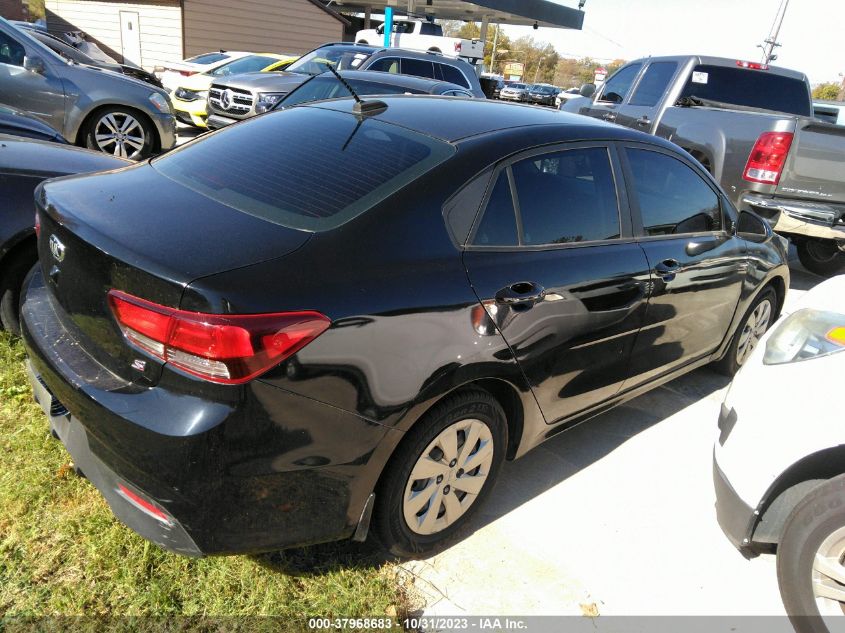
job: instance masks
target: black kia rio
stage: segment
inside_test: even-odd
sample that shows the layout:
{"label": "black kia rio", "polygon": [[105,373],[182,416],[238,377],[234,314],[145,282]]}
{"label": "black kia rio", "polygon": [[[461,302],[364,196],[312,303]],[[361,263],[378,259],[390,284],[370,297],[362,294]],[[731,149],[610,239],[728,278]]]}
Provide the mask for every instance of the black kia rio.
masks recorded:
{"label": "black kia rio", "polygon": [[388,550],[403,557],[427,553],[454,539],[489,494],[504,460],[518,458],[547,438],[710,361],[735,372],[780,310],[788,284],[785,245],[756,215],[738,214],[709,174],[693,159],[666,141],[576,115],[481,100],[397,96],[362,108],[348,98],[255,117],[151,161],[106,174],[52,180],[37,189],[39,268],[28,284],[21,316],[35,394],[74,461],[126,525],[167,549],[190,555],[253,552],[374,534]]}

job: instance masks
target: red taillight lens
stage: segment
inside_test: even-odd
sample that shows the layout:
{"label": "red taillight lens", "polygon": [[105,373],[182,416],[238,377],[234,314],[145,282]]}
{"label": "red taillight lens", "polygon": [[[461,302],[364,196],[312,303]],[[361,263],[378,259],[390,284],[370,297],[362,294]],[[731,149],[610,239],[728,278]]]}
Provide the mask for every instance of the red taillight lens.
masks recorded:
{"label": "red taillight lens", "polygon": [[457,52],[461,52],[462,50],[462,43],[460,42],[454,42],[454,51]]}
{"label": "red taillight lens", "polygon": [[41,225],[40,216],[38,212],[38,211],[35,212],[34,221],[34,228],[36,236],[37,237],[41,236],[40,235],[41,229]]}
{"label": "red taillight lens", "polygon": [[213,382],[228,384],[239,384],[251,380],[300,350],[324,332],[330,326],[330,320],[320,313],[311,311],[249,315],[224,315],[189,312],[166,307],[112,289],[109,294],[110,306],[126,338],[135,346],[160,359],[191,374]]}
{"label": "red taillight lens", "polygon": [[178,71],[181,76],[188,77],[189,77],[198,73],[195,71],[189,71],[182,70]]}
{"label": "red taillight lens", "polygon": [[737,66],[744,68],[750,69],[761,70],[769,70],[769,65],[752,62],[737,60],[736,62]]}
{"label": "red taillight lens", "polygon": [[759,137],[750,155],[743,174],[744,179],[748,181],[769,184],[778,184],[793,138],[793,133],[785,132],[766,132]]}
{"label": "red taillight lens", "polygon": [[159,521],[167,525],[173,525],[171,518],[154,504],[135,493],[122,484],[118,484],[117,491],[120,495],[134,506],[146,514]]}

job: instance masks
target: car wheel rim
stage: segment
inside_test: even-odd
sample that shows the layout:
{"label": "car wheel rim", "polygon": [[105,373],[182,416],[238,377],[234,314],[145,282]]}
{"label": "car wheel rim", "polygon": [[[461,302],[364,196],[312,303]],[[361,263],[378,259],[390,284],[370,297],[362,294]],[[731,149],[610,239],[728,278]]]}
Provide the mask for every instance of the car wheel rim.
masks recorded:
{"label": "car wheel rim", "polygon": [[761,337],[765,334],[768,329],[770,323],[772,312],[772,303],[768,300],[764,300],[756,307],[746,322],[741,333],[737,350],[737,361],[738,365],[743,365],[748,358],[757,346]]}
{"label": "car wheel rim", "polygon": [[133,159],[139,158],[143,151],[146,143],[146,135],[140,122],[132,116],[126,113],[115,112],[107,114],[100,118],[95,128],[95,142],[100,151],[122,158]]}
{"label": "car wheel rim", "polygon": [[845,566],[842,561],[845,557],[845,527],[840,527],[827,537],[818,548],[813,561],[812,578],[813,592],[820,615],[842,615],[845,610]]}
{"label": "car wheel rim", "polygon": [[407,526],[416,534],[431,535],[442,531],[457,522],[475,501],[485,486],[493,460],[494,444],[491,432],[487,425],[476,419],[466,419],[457,422],[444,429],[426,448],[415,463],[405,487],[403,499],[403,513]]}

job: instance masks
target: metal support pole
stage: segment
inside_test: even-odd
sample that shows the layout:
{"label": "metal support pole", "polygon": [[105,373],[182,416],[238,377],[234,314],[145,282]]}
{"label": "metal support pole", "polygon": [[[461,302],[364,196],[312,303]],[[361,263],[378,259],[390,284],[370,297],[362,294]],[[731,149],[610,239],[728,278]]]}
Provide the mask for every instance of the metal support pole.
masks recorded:
{"label": "metal support pole", "polygon": [[365,9],[364,29],[371,29],[371,19],[372,7],[368,5]]}
{"label": "metal support pole", "polygon": [[393,7],[387,6],[385,9],[384,36],[384,47],[388,48],[391,47],[393,27]]}

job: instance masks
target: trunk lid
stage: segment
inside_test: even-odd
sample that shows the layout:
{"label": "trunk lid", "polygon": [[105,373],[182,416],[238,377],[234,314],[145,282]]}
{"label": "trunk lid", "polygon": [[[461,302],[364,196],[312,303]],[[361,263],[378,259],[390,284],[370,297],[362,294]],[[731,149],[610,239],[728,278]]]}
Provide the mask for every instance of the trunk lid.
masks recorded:
{"label": "trunk lid", "polygon": [[35,193],[42,225],[38,245],[40,265],[59,317],[84,350],[108,370],[126,380],[154,384],[160,376],[162,363],[128,345],[113,316],[106,297],[112,288],[168,307],[179,307],[184,288],[195,279],[282,256],[302,246],[311,234],[273,224],[209,199],[157,173],[149,164],[112,173],[59,179],[45,183]]}

